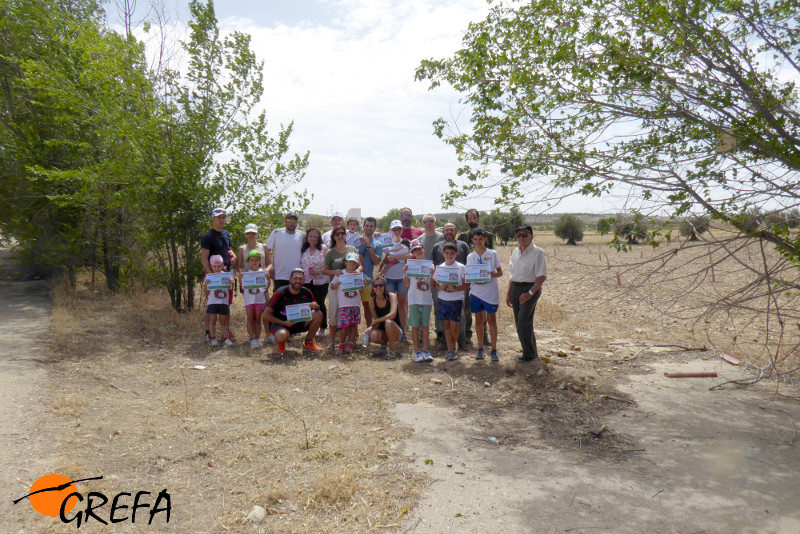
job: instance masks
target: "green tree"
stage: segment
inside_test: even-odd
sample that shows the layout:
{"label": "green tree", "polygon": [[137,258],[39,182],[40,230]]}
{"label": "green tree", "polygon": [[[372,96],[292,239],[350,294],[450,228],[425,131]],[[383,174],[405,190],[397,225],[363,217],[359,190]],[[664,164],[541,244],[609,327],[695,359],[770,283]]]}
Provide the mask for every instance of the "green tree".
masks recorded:
{"label": "green tree", "polygon": [[85,265],[98,266],[104,273],[109,290],[117,290],[124,270],[130,272],[132,263],[144,257],[141,209],[153,176],[147,161],[148,145],[153,142],[151,124],[156,108],[146,69],[143,46],[103,27],[99,21],[102,13],[94,2],[57,2],[49,0],[33,0],[29,2],[0,2],[0,79],[3,86],[4,112],[0,113],[0,167],[4,176],[0,183],[0,207],[6,215],[0,223],[3,234],[19,241],[23,256],[33,269],[45,274],[64,268],[73,281],[75,270]]}
{"label": "green tree", "polygon": [[178,311],[194,306],[194,290],[203,272],[200,262],[200,237],[207,228],[212,207],[221,206],[230,210],[233,230],[241,230],[245,222],[254,221],[262,227],[274,227],[280,224],[286,210],[304,211],[309,201],[305,191],[292,195],[287,192],[304,177],[309,155],[289,155],[289,140],[294,124],[280,128],[274,137],[269,134],[265,112],[255,113],[263,93],[263,62],[258,61],[250,47],[250,36],[237,32],[221,38],[212,2],[192,0],[189,5],[191,15],[189,40],[182,44],[189,63],[184,78],[175,71],[164,69],[159,85],[165,88],[162,99],[165,116],[163,130],[164,148],[160,156],[157,201],[153,204],[151,233],[159,265],[158,277],[169,291],[173,307]]}
{"label": "green tree", "polygon": [[626,240],[628,245],[634,245],[647,238],[649,225],[647,220],[640,213],[634,212],[630,214],[620,214],[614,218],[613,231],[616,237]]}
{"label": "green tree", "polygon": [[400,208],[393,208],[388,211],[386,215],[378,219],[378,226],[377,230],[383,232],[390,232],[390,225],[393,220],[400,220]]}
{"label": "green tree", "polygon": [[710,219],[706,216],[690,216],[681,219],[678,227],[680,235],[687,237],[691,241],[699,241],[699,235],[707,232],[710,226]]}
{"label": "green tree", "polygon": [[306,221],[308,226],[314,226],[320,229],[322,229],[325,224],[325,219],[321,215],[313,214],[308,216]]}
{"label": "green tree", "polygon": [[[500,203],[527,197],[536,202],[556,201],[558,197],[542,198],[545,181],[561,196],[566,191],[597,197],[620,189],[643,201],[641,206],[671,210],[675,216],[698,211],[739,228],[745,236],[770,241],[790,260],[800,264],[800,238],[775,225],[761,225],[752,233],[742,223],[741,214],[756,206],[770,212],[796,207],[800,203],[798,102],[800,98],[794,79],[800,70],[794,59],[800,54],[800,29],[796,1],[782,0],[768,3],[715,0],[658,5],[638,0],[567,0],[563,2],[536,0],[529,3],[497,3],[484,21],[470,25],[464,37],[464,47],[450,59],[422,61],[416,78],[430,80],[432,88],[445,81],[463,94],[463,103],[471,108],[470,127],[461,127],[442,119],[435,121],[435,133],[454,147],[463,165],[459,172],[464,183],[451,183],[443,202],[448,205],[467,197],[495,192]],[[489,179],[495,168],[503,173],[505,180]]]}
{"label": "green tree", "polygon": [[582,220],[571,214],[562,214],[556,221],[554,229],[554,234],[558,237],[567,241],[567,245],[577,245],[578,242],[583,240],[584,224]]}

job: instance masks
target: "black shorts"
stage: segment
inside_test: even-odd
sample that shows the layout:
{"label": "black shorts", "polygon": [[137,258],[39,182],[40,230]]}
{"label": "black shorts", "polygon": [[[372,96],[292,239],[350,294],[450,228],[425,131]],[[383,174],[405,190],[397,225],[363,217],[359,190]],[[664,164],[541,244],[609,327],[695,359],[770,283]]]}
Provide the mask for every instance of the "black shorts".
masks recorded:
{"label": "black shorts", "polygon": [[306,322],[302,323],[296,323],[292,325],[292,327],[288,328],[280,324],[270,323],[270,330],[273,335],[280,329],[285,329],[289,331],[290,335],[306,332],[310,329]]}
{"label": "black shorts", "polygon": [[207,307],[206,314],[211,315],[219,315],[226,316],[230,315],[230,309],[229,305],[225,304],[208,304]]}

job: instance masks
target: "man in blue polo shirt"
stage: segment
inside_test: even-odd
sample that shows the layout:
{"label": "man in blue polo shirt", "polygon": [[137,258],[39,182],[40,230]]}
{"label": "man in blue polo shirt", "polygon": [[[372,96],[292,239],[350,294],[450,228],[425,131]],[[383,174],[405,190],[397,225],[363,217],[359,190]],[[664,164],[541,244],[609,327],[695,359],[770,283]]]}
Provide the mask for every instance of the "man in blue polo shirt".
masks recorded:
{"label": "man in blue polo shirt", "polygon": [[364,319],[367,326],[371,325],[373,318],[369,306],[369,302],[371,299],[372,280],[374,275],[374,267],[379,264],[382,256],[382,243],[373,235],[377,225],[375,217],[366,217],[363,222],[362,226],[364,234],[361,236],[358,250],[365,280],[365,288],[360,292],[361,300],[364,310]]}

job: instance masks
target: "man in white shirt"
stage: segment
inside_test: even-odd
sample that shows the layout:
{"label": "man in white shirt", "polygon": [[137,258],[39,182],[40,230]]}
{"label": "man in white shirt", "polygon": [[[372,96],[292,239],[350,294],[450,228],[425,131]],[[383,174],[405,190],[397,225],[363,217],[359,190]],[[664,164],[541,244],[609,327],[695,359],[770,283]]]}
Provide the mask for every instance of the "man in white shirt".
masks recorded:
{"label": "man in white shirt", "polygon": [[327,231],[322,236],[322,242],[329,248],[331,248],[331,236],[332,230],[340,226],[344,219],[344,215],[341,211],[337,211],[332,214],[331,219],[331,230]]}
{"label": "man in white shirt", "polygon": [[288,212],[285,218],[285,227],[276,229],[272,231],[266,244],[267,252],[272,254],[272,269],[271,274],[275,281],[274,288],[276,290],[289,284],[292,270],[300,266],[301,258],[301,250],[305,237],[305,232],[297,230],[298,216],[295,212]]}
{"label": "man in white shirt", "polygon": [[523,355],[516,359],[520,362],[530,362],[538,359],[535,335],[533,327],[533,321],[536,304],[541,294],[541,288],[546,279],[546,257],[544,251],[537,246],[533,244],[533,237],[532,226],[524,225],[517,228],[515,233],[518,246],[512,253],[509,263],[510,281],[506,297],[506,305],[512,307],[518,336],[523,350]]}

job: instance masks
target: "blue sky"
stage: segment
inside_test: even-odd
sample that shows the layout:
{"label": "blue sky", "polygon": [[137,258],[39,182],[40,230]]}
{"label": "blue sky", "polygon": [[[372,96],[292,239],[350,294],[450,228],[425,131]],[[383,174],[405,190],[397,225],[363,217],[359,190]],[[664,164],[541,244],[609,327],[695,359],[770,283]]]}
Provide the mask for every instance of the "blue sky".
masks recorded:
{"label": "blue sky", "polygon": [[[265,63],[265,94],[262,102],[273,125],[294,121],[292,150],[302,153],[310,149],[310,168],[299,188],[306,188],[315,196],[307,211],[321,214],[361,207],[363,215],[383,216],[390,208],[408,205],[417,213],[442,211],[441,198],[449,178],[455,178],[458,165],[454,150],[433,135],[432,122],[439,117],[467,116],[456,93],[444,87],[429,92],[427,83],[414,81],[415,69],[423,58],[445,58],[460,48],[461,37],[469,22],[482,20],[490,8],[484,0],[311,0],[292,2],[272,0],[231,0],[214,4],[222,32],[239,31],[250,34],[254,51]],[[166,8],[175,10],[184,25],[188,12],[185,1],[167,0]],[[460,207],[492,208],[492,198],[468,201]],[[586,211],[581,204],[559,206],[557,211]]]}

